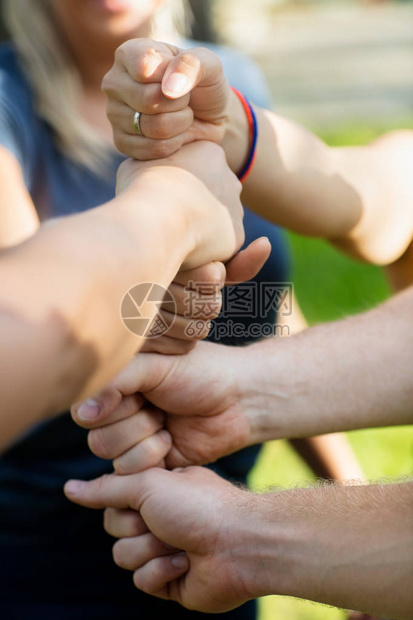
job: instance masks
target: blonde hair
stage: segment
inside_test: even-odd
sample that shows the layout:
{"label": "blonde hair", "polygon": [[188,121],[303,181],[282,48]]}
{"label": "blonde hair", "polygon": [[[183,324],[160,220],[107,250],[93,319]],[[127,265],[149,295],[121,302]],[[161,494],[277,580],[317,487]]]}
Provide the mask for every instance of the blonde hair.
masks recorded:
{"label": "blonde hair", "polygon": [[[79,75],[64,44],[55,27],[51,0],[3,0],[3,11],[4,19],[18,53],[21,65],[34,93],[34,103],[39,114],[53,129],[58,147],[65,155],[75,162],[99,174],[105,174],[110,163],[113,151],[104,139],[79,113],[77,104],[81,88]],[[183,33],[186,24],[185,9],[185,0],[168,0],[163,7],[157,10],[153,22],[152,37],[174,42]]]}

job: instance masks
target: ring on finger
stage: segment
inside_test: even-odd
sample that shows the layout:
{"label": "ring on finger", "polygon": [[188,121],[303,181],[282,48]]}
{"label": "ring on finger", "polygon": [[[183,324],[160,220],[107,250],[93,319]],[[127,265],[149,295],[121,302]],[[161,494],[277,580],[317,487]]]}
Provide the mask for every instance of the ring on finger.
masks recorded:
{"label": "ring on finger", "polygon": [[144,135],[141,128],[141,118],[142,114],[140,112],[136,111],[134,114],[133,121],[133,125],[134,129],[137,134],[137,135],[142,136]]}

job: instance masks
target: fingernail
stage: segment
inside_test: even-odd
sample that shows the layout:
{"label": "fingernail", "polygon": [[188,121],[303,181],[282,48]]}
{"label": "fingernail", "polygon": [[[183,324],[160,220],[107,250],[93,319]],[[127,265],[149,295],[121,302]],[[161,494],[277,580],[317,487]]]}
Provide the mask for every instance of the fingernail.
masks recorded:
{"label": "fingernail", "polygon": [[99,416],[101,408],[98,402],[90,398],[83,402],[79,408],[77,412],[77,417],[81,420],[89,422],[96,420]]}
{"label": "fingernail", "polygon": [[172,442],[172,438],[170,434],[167,430],[161,430],[163,431],[159,431],[158,435],[166,444],[170,445]]}
{"label": "fingernail", "polygon": [[182,553],[181,554],[172,556],[171,560],[171,564],[175,567],[173,568],[180,569],[189,568],[189,562],[187,557],[186,554]]}
{"label": "fingernail", "polygon": [[183,74],[174,72],[166,80],[163,86],[163,90],[173,94],[177,95],[184,91],[188,84],[188,78]]}
{"label": "fingernail", "polygon": [[79,494],[82,490],[85,484],[85,482],[84,481],[74,480],[70,480],[65,484],[64,489],[66,494],[75,496]]}

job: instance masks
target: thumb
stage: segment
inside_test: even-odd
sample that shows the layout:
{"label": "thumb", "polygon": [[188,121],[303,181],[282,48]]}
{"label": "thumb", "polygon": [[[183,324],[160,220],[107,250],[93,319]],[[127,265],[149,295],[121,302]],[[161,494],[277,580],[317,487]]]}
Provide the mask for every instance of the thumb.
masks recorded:
{"label": "thumb", "polygon": [[109,424],[115,421],[112,415],[121,405],[122,400],[124,412],[131,407],[136,411],[136,402],[127,398],[139,392],[148,392],[154,390],[166,377],[175,363],[176,356],[159,355],[148,353],[138,353],[132,360],[105,389],[84,401],[76,403],[72,406],[71,411],[72,418],[79,426],[90,429]]}
{"label": "thumb", "polygon": [[172,59],[165,71],[162,81],[162,90],[164,95],[173,99],[183,96],[193,90],[196,86],[200,85],[205,87],[217,85],[220,82],[226,82],[222,67],[222,63],[216,54],[205,48],[194,48],[192,49],[183,51],[179,55]]}
{"label": "thumb", "polygon": [[263,237],[254,241],[246,248],[235,255],[226,265],[226,284],[235,284],[251,280],[261,269],[269,257],[271,250],[271,245],[267,237]]}

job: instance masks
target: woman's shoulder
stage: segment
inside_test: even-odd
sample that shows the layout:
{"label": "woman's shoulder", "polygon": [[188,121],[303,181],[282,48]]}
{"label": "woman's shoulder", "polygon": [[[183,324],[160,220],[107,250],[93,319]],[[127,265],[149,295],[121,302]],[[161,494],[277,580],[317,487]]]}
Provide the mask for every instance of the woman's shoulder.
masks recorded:
{"label": "woman's shoulder", "polygon": [[9,41],[4,43],[0,44],[0,70],[3,72],[12,74],[15,70],[18,64],[17,59],[17,55],[14,47]]}
{"label": "woman's shoulder", "polygon": [[8,43],[0,44],[0,101],[4,104],[11,102],[13,109],[27,106],[31,107],[32,99],[30,87],[20,66],[16,52],[12,44]]}
{"label": "woman's shoulder", "polygon": [[17,83],[25,83],[26,81],[21,70],[16,50],[10,42],[0,44],[0,73],[3,79],[10,79]]}
{"label": "woman's shoulder", "polygon": [[25,182],[29,190],[34,185],[36,175],[35,171],[38,164],[40,153],[44,150],[46,133],[41,121],[36,111],[30,86],[25,77],[18,60],[17,54],[12,44],[0,44],[0,144],[13,153],[21,165]]}

